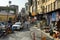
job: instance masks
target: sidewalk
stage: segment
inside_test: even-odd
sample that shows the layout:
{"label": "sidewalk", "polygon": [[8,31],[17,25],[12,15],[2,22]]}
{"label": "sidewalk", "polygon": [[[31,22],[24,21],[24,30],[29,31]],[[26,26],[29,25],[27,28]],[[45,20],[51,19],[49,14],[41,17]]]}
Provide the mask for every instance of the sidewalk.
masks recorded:
{"label": "sidewalk", "polygon": [[35,40],[41,40],[41,32],[37,30],[36,29],[35,27],[31,27],[30,29],[31,33],[31,37],[33,38],[33,33],[35,33]]}
{"label": "sidewalk", "polygon": [[[40,26],[39,26],[40,21],[38,21],[36,24],[34,24],[34,26],[31,26],[30,31],[31,31],[31,36],[33,38],[33,33],[35,33],[35,38],[36,40],[41,40],[41,39],[44,36],[46,37],[46,40],[60,40],[60,39],[57,38],[54,38],[52,36],[50,36],[50,33],[45,33],[44,30],[40,30]],[[36,25],[39,27],[36,27]],[[56,32],[55,30],[54,32]],[[32,24],[33,25],[33,24]]]}
{"label": "sidewalk", "polygon": [[46,33],[38,28],[34,26],[30,28],[32,39],[33,37],[33,32],[35,32],[35,39],[37,40],[41,40],[41,39],[44,35],[46,38],[46,40],[57,40],[55,39],[48,34],[50,33]]}
{"label": "sidewalk", "polygon": [[30,28],[32,39],[33,37],[33,31],[35,34],[35,40],[41,40],[41,39],[44,35],[46,38],[46,40],[60,40],[60,39],[56,38],[53,38],[53,37],[48,34],[50,33],[46,33],[42,30],[39,30],[41,29],[34,26]]}

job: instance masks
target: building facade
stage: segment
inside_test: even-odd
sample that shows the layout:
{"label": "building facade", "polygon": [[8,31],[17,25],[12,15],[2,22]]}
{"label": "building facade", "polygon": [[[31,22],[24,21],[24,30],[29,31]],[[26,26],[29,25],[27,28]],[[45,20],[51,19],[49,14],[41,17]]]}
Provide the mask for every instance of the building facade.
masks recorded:
{"label": "building facade", "polygon": [[29,15],[29,3],[27,3],[29,2],[25,3],[25,7],[26,15]]}
{"label": "building facade", "polygon": [[17,11],[15,8],[4,6],[0,6],[0,21],[8,21],[10,17],[12,20],[13,21],[15,21],[16,17]]}
{"label": "building facade", "polygon": [[28,0],[29,6],[29,11],[33,17],[34,16],[35,16],[37,12],[37,1],[35,0]]}
{"label": "building facade", "polygon": [[42,0],[37,0],[37,12],[38,14],[42,14],[42,7],[41,9],[42,4]]}
{"label": "building facade", "polygon": [[21,16],[25,16],[26,15],[25,8],[22,8],[21,12]]}
{"label": "building facade", "polygon": [[30,10],[28,10],[32,13],[30,14],[36,14],[34,15],[41,14],[42,14],[42,0],[29,0],[30,8]]}
{"label": "building facade", "polygon": [[43,13],[47,21],[47,23],[48,25],[53,23],[54,26],[56,21],[57,22],[60,18],[59,19],[60,13],[60,0],[42,0],[43,6],[42,4],[43,9]]}

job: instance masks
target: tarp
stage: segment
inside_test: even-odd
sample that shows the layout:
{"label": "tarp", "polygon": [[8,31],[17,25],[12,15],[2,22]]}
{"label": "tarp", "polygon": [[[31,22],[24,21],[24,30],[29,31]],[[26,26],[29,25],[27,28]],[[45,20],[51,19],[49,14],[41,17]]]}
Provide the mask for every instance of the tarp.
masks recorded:
{"label": "tarp", "polygon": [[56,21],[56,12],[53,12],[52,15],[52,21]]}
{"label": "tarp", "polygon": [[32,16],[35,16],[37,14],[34,12],[32,12]]}

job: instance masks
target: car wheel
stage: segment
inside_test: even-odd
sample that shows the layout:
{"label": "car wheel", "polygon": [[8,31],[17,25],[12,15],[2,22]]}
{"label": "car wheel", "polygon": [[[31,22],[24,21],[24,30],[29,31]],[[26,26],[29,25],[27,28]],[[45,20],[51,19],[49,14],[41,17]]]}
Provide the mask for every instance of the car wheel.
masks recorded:
{"label": "car wheel", "polygon": [[24,28],[19,28],[22,29]]}
{"label": "car wheel", "polygon": [[20,31],[21,27],[20,29],[17,30]]}

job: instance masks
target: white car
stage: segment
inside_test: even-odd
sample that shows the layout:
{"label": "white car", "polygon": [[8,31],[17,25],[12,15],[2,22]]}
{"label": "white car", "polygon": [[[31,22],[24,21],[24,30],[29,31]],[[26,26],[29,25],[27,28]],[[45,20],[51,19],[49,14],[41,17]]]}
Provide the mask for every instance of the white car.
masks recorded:
{"label": "white car", "polygon": [[13,26],[12,24],[12,28],[15,30],[16,28],[16,30],[20,30],[22,28],[21,23],[22,22],[16,22]]}

